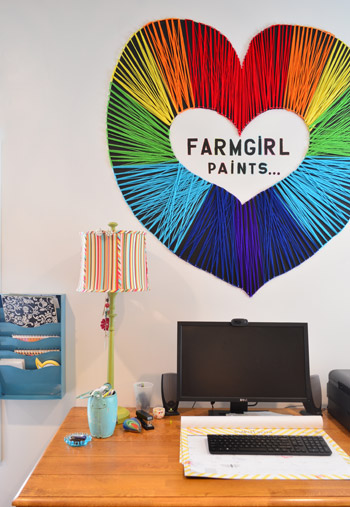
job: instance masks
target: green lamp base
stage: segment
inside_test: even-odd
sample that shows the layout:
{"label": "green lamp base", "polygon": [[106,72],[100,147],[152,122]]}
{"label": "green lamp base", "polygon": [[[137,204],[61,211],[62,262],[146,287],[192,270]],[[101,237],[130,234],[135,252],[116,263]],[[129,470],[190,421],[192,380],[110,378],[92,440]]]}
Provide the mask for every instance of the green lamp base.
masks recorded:
{"label": "green lamp base", "polygon": [[121,407],[118,406],[117,423],[117,424],[121,424],[127,419],[130,417],[130,413],[128,409]]}

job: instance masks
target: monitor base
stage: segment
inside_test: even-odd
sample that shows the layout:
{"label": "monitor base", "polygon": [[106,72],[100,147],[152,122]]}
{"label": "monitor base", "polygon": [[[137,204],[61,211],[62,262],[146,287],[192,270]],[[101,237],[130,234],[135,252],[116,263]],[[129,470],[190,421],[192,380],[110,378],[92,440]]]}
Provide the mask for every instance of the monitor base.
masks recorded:
{"label": "monitor base", "polygon": [[211,409],[208,411],[208,415],[211,416],[226,416],[226,415],[231,413],[238,414],[242,414],[247,411],[248,411],[248,402],[242,402],[230,402],[230,409],[228,410],[222,409]]}

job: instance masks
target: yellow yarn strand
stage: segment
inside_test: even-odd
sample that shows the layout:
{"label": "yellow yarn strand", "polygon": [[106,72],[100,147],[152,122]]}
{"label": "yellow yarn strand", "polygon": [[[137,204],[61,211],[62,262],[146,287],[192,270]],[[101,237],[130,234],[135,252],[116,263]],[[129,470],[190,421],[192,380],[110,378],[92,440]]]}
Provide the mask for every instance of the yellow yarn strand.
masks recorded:
{"label": "yellow yarn strand", "polygon": [[350,84],[349,50],[349,49],[345,44],[341,43],[334,47],[328,62],[327,63],[321,77],[313,98],[306,113],[305,118],[306,123],[310,125],[323,113],[343,94]]}
{"label": "yellow yarn strand", "polygon": [[[158,66],[146,41],[142,32],[138,32],[134,37],[138,44],[136,45],[132,39],[124,51],[123,58],[118,65],[118,73],[115,73],[113,79],[119,84],[140,104],[147,110],[166,124],[170,125],[174,119],[174,115],[164,83]],[[132,47],[132,52],[129,47]]]}

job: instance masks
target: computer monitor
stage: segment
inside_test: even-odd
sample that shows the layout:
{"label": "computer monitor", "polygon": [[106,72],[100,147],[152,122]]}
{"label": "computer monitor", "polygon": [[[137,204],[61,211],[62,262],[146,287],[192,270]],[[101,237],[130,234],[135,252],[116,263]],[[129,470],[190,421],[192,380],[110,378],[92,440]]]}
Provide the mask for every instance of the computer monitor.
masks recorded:
{"label": "computer monitor", "polygon": [[178,351],[177,355],[178,387],[178,399],[184,401],[230,402],[230,410],[234,412],[242,412],[246,410],[249,402],[301,402],[307,405],[312,399],[309,368],[308,335],[308,327],[306,323],[260,323],[248,322],[243,319],[234,319],[230,322],[178,322]]}

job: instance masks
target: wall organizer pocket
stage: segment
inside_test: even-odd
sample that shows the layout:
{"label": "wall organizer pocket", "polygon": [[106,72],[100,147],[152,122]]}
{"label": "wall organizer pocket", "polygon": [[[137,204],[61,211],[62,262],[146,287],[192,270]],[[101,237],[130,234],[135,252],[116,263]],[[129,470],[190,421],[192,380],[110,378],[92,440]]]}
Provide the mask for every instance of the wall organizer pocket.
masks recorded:
{"label": "wall organizer pocket", "polygon": [[0,398],[7,399],[61,399],[65,393],[65,326],[66,314],[65,295],[31,295],[5,294],[0,296]]}

